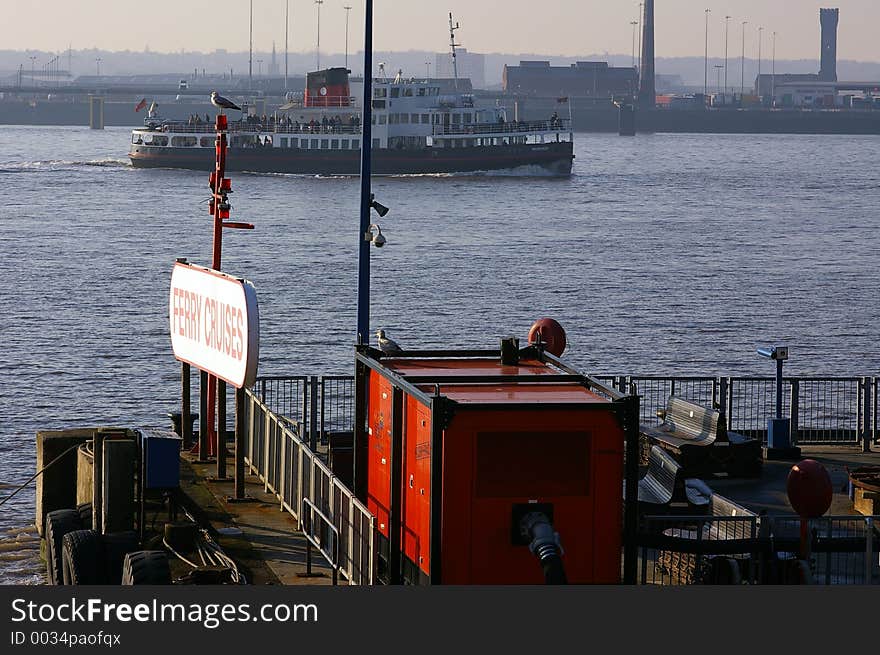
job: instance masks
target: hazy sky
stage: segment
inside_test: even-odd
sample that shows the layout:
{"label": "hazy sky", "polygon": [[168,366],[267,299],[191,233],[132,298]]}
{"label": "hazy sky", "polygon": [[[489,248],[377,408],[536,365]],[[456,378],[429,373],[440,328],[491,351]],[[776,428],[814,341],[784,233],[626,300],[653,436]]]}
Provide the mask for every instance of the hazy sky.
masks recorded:
{"label": "hazy sky", "polygon": [[[440,51],[448,48],[448,11],[452,11],[462,26],[456,39],[474,52],[543,53],[573,56],[591,53],[630,53],[632,49],[632,21],[639,15],[637,0],[442,0],[375,0],[375,49],[388,50],[422,49]],[[0,47],[7,49],[31,48],[58,52],[70,44],[76,49],[143,50],[147,45],[153,51],[214,50],[246,51],[248,47],[248,0],[2,0],[4,29]],[[730,53],[742,52],[742,21],[747,19],[747,55],[757,55],[757,26],[764,26],[764,51],[769,58],[771,32],[778,31],[777,55],[780,59],[819,58],[818,7],[835,6],[841,8],[839,58],[880,61],[880,47],[876,32],[880,23],[880,0],[839,0],[828,2],[799,0],[656,0],[657,56],[703,56],[706,7],[711,9],[710,54],[724,55],[724,17],[731,14]],[[363,0],[325,0],[321,10],[321,52],[343,52],[345,48],[345,4],[350,5],[350,49],[353,53],[362,46]],[[254,0],[254,49],[270,51],[273,39],[283,52],[285,0]],[[314,0],[290,0],[290,51],[315,51],[317,12]]]}

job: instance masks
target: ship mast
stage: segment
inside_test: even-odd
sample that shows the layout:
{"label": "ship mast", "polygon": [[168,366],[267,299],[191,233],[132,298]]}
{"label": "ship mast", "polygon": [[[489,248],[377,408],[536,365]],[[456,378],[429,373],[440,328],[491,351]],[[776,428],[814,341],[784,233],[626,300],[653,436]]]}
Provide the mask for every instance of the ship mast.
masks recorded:
{"label": "ship mast", "polygon": [[458,88],[458,81],[457,58],[456,47],[462,45],[455,42],[455,31],[461,28],[457,22],[453,23],[453,15],[450,11],[449,16],[450,40],[454,78],[454,85],[457,92]]}

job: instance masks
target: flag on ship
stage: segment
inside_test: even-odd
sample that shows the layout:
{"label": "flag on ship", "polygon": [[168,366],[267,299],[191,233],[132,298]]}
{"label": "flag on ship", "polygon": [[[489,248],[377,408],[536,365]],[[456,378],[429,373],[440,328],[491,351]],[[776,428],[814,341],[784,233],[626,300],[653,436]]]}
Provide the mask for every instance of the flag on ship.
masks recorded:
{"label": "flag on ship", "polygon": [[147,106],[147,102],[145,98],[144,98],[135,106],[135,111],[138,112],[142,109]]}

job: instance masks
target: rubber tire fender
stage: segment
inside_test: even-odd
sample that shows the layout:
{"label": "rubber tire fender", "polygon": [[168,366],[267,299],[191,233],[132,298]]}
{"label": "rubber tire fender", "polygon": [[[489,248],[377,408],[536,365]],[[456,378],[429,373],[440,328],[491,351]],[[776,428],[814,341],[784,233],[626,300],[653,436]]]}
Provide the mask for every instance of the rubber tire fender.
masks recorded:
{"label": "rubber tire fender", "polygon": [[47,580],[49,585],[63,585],[62,541],[64,536],[68,533],[82,528],[80,513],[74,509],[60,509],[47,513],[45,518],[44,533],[46,545]]}
{"label": "rubber tire fender", "polygon": [[125,556],[123,566],[122,585],[166,585],[171,584],[171,576],[168,557],[165,551],[153,550],[151,551],[137,551],[129,553]]}
{"label": "rubber tire fender", "polygon": [[104,583],[102,572],[101,563],[103,557],[103,548],[100,534],[93,530],[76,530],[65,535],[63,539],[62,556],[64,585],[95,585]]}

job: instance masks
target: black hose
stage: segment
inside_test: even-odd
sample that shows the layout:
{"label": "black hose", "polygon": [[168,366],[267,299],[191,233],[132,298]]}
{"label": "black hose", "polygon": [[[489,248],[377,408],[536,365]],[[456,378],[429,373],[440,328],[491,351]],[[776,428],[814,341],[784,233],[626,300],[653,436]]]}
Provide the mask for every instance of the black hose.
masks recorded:
{"label": "black hose", "polygon": [[546,585],[564,585],[568,584],[562,560],[562,549],[559,541],[559,537],[548,517],[544,513],[536,512],[526,515],[521,522],[521,529],[531,540],[529,547],[530,551],[537,557],[541,564],[544,574]]}

